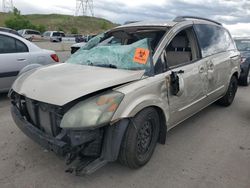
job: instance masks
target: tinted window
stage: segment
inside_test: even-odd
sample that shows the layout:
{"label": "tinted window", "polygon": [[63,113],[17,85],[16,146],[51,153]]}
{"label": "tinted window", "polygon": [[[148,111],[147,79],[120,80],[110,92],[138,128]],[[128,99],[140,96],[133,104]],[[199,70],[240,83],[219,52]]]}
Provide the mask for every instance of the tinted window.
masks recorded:
{"label": "tinted window", "polygon": [[231,37],[227,31],[223,28],[219,26],[214,25],[198,24],[199,25],[195,25],[195,31],[196,31],[199,42],[200,47],[202,52],[202,56],[205,57],[211,55],[229,50],[231,50],[235,48],[234,44]]}
{"label": "tinted window", "polygon": [[57,32],[53,32],[53,36],[61,36],[61,33]]}
{"label": "tinted window", "polygon": [[25,32],[28,34],[31,35],[40,35],[40,33],[36,31],[29,30]]}
{"label": "tinted window", "polygon": [[28,52],[28,49],[26,45],[22,42],[14,38],[2,35],[0,35],[0,54],[7,53],[15,53]]}

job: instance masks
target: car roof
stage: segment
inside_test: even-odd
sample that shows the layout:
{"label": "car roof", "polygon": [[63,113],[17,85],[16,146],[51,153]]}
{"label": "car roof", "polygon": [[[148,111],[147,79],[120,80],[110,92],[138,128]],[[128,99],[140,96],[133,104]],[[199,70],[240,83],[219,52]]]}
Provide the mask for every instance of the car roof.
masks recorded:
{"label": "car roof", "polygon": [[153,20],[149,21],[139,21],[133,22],[119,26],[116,28],[120,28],[135,27],[172,27],[178,23],[178,22],[171,21],[161,20]]}
{"label": "car roof", "polygon": [[216,25],[220,27],[223,27],[221,23],[206,18],[191,16],[177,16],[176,18],[171,21],[172,20],[160,20],[142,21],[129,21],[124,23],[126,24],[117,27],[114,29],[119,29],[133,27],[172,27],[179,23],[190,23],[190,21],[197,24],[199,23],[203,23],[212,25]]}
{"label": "car roof", "polygon": [[24,29],[22,30],[29,31],[33,31],[40,32],[38,30],[28,29]]}
{"label": "car roof", "polygon": [[0,27],[1,30],[10,31],[14,30],[9,28],[4,27]]}

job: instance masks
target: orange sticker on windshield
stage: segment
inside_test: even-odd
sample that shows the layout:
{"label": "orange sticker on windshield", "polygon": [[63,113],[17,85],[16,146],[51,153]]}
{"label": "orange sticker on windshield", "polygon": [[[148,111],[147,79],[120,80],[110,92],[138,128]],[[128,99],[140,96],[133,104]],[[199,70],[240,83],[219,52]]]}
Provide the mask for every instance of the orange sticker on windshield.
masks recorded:
{"label": "orange sticker on windshield", "polygon": [[141,48],[137,48],[135,52],[133,61],[140,64],[146,64],[149,56],[149,50],[147,49]]}

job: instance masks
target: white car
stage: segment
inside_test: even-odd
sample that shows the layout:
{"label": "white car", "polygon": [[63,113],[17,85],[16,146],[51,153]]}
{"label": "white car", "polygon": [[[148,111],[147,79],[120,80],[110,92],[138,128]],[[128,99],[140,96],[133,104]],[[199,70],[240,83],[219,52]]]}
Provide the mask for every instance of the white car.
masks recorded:
{"label": "white car", "polygon": [[24,38],[30,41],[41,41],[42,39],[41,33],[38,31],[29,29],[26,29],[22,30],[18,30],[18,33]]}
{"label": "white car", "polygon": [[4,32],[0,32],[0,92],[5,92],[9,89],[16,78],[20,70],[29,65],[33,67],[35,63],[35,66],[44,65],[59,62],[59,58],[54,51],[47,50],[39,48],[39,47],[23,38],[13,34]]}

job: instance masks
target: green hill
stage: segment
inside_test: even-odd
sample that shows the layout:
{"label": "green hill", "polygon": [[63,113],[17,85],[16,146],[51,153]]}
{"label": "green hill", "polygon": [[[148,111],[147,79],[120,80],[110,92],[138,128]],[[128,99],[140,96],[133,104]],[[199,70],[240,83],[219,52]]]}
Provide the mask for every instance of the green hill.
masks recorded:
{"label": "green hill", "polygon": [[[73,28],[77,28],[78,32],[82,34],[87,34],[98,33],[105,30],[112,28],[116,26],[117,25],[107,20],[100,18],[84,16],[75,17],[75,16],[56,14],[50,14],[46,15],[42,14],[31,14],[29,15],[24,15],[25,18],[29,20],[32,24],[37,25],[44,25],[46,28],[46,30],[62,30],[66,33],[70,33],[72,29]],[[0,27],[5,26],[5,22],[11,15],[12,14],[5,13],[1,13],[0,11]]]}

